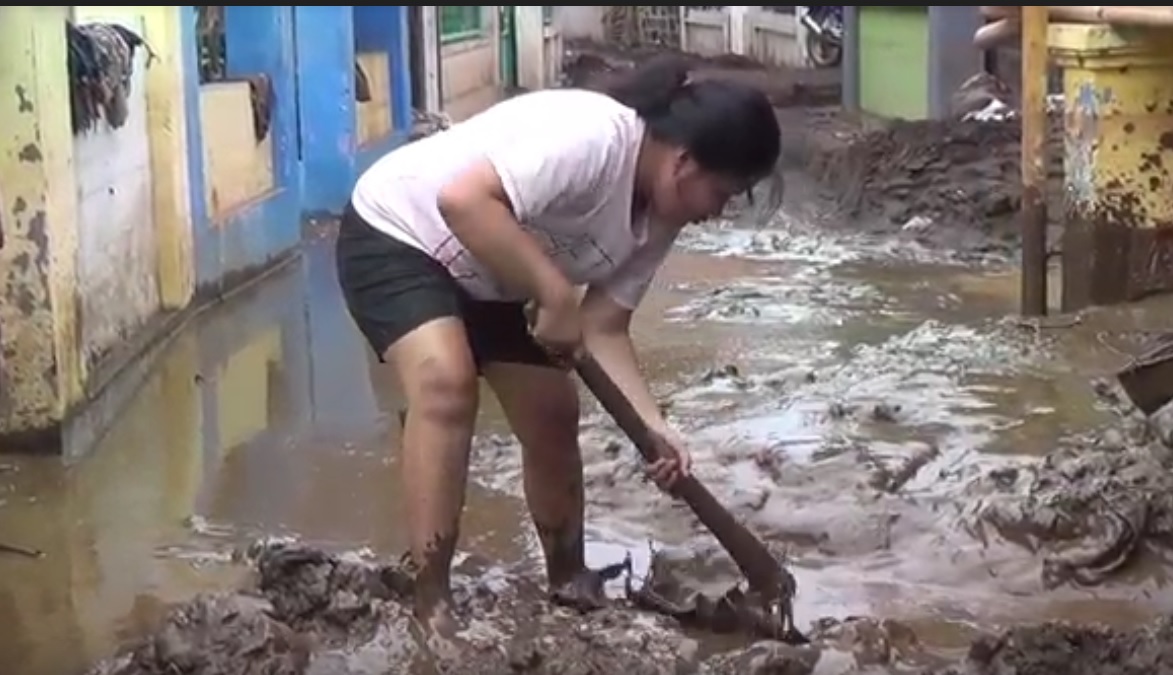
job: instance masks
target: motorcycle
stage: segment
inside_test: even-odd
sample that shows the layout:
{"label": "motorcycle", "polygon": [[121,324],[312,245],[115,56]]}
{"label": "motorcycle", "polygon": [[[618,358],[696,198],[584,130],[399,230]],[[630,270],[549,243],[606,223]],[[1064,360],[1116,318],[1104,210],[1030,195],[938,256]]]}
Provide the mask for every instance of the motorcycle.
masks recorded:
{"label": "motorcycle", "polygon": [[844,26],[843,6],[805,6],[805,11],[800,19],[806,30],[806,49],[811,63],[817,67],[835,67],[841,64]]}

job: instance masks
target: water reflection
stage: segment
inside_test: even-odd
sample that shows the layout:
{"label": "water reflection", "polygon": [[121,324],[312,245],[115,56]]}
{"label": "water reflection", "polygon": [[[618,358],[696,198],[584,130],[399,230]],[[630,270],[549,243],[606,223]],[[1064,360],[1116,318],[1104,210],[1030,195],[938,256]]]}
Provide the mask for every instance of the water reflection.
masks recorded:
{"label": "water reflection", "polygon": [[[168,603],[234,583],[240,572],[231,565],[194,563],[225,562],[232,547],[260,533],[294,532],[305,538],[346,547],[366,546],[389,555],[405,545],[394,524],[400,521],[393,443],[396,400],[394,388],[352,327],[335,287],[328,240],[313,241],[305,258],[211,310],[178,336],[103,440],[86,459],[70,467],[50,458],[11,458],[0,461],[9,471],[0,472],[0,541],[45,551],[42,560],[0,554],[0,662],[14,675],[58,675],[80,670],[156,620]],[[516,499],[474,489],[468,521],[468,548],[496,559],[515,560],[526,555],[523,508]]]}

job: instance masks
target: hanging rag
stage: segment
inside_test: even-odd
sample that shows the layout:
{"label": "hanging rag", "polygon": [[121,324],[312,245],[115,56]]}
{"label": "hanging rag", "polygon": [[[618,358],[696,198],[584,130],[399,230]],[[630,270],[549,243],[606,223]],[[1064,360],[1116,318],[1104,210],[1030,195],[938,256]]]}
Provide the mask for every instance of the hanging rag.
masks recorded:
{"label": "hanging rag", "polygon": [[361,102],[367,102],[371,101],[372,97],[369,81],[359,62],[355,60],[354,69],[354,88],[356,101]]}
{"label": "hanging rag", "polygon": [[68,70],[70,79],[73,128],[75,135],[93,130],[103,117],[111,128],[117,129],[125,124],[128,114],[128,103],[136,49],[143,48],[153,55],[141,36],[120,25],[105,23],[89,23],[78,26],[67,22]]}
{"label": "hanging rag", "polygon": [[243,77],[248,82],[250,93],[250,99],[253,117],[254,131],[256,142],[261,143],[269,133],[272,121],[273,107],[275,103],[275,92],[271,80],[267,74],[262,73]]}

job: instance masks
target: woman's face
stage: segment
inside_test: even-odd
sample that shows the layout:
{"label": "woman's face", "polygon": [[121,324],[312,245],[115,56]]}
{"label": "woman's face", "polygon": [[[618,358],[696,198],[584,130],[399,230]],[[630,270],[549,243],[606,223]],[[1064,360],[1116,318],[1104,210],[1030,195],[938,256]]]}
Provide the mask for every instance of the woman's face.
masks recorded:
{"label": "woman's face", "polygon": [[733,197],[746,189],[738,182],[728,177],[705,170],[684,150],[668,153],[656,173],[651,192],[651,211],[655,218],[666,225],[673,227],[680,227],[719,216]]}

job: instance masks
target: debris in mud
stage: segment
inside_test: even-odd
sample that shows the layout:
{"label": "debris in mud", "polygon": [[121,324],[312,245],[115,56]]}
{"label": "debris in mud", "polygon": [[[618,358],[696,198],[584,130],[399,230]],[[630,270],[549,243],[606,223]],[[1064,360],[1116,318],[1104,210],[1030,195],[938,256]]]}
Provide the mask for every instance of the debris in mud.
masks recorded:
{"label": "debris in mud", "polygon": [[45,554],[40,550],[14,544],[0,542],[0,554],[10,554],[22,557],[36,559],[43,558]]}
{"label": "debris in mud", "polygon": [[[1169,434],[1170,418],[1160,417],[1149,420],[1129,409],[1119,422],[1090,437],[1073,440],[1052,452],[1037,466],[991,471],[981,481],[993,493],[978,510],[977,531],[987,525],[1006,539],[1043,554],[1042,579],[1047,588],[1068,584],[1091,587],[1108,581],[1150,547],[1167,547],[1173,540],[1173,435]],[[1124,405],[1119,396],[1104,386],[1100,389],[1114,405]]]}
{"label": "debris in mud", "polygon": [[875,489],[892,494],[898,493],[915,478],[923,469],[940,456],[940,449],[935,445],[928,444],[915,447],[914,453],[899,462],[898,466],[890,467],[880,462],[873,462],[874,466],[868,483]]}

